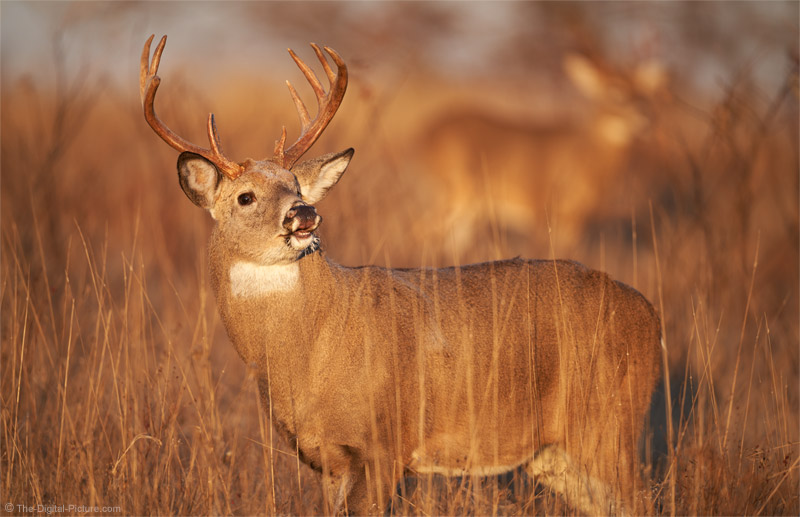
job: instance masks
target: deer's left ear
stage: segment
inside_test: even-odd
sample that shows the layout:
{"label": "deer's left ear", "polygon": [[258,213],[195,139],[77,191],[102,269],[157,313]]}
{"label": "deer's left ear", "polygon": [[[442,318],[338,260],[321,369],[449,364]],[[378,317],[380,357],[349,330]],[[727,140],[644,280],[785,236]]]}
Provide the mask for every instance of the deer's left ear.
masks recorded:
{"label": "deer's left ear", "polygon": [[354,153],[354,149],[351,148],[337,153],[330,153],[295,165],[291,170],[299,182],[303,200],[312,205],[324,198],[330,188],[337,183],[339,179],[345,171]]}

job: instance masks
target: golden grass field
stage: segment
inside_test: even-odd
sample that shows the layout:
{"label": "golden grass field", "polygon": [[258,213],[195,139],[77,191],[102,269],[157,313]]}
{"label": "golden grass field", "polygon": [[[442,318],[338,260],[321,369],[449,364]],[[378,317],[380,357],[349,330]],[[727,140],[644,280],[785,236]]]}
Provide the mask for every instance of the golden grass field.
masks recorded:
{"label": "golden grass field", "polygon": [[[656,393],[641,447],[643,475],[651,486],[655,514],[792,515],[800,514],[800,404],[798,70],[796,48],[787,50],[782,74],[763,89],[750,65],[731,63],[718,85],[703,94],[680,89],[681,70],[660,61],[670,82],[646,88],[635,82],[636,67],[595,52],[612,94],[584,95],[561,71],[568,53],[554,57],[561,96],[549,96],[559,108],[534,106],[523,81],[507,77],[478,76],[469,84],[433,69],[416,69],[402,81],[391,81],[350,52],[352,81],[342,109],[311,155],[355,146],[355,158],[341,182],[318,207],[325,220],[320,230],[327,254],[344,265],[441,266],[517,256],[576,259],[639,289],[661,314],[665,340],[665,376]],[[258,398],[255,378],[235,353],[221,325],[206,276],[206,242],[213,222],[182,195],[174,169],[176,153],[153,135],[142,116],[135,82],[123,91],[56,65],[63,80],[46,87],[24,77],[2,82],[2,260],[0,270],[2,350],[0,370],[0,502],[6,515],[29,513],[25,508],[82,505],[114,514],[249,515],[316,514],[325,512],[318,479],[274,433]],[[234,83],[193,83],[189,72],[175,67],[163,72],[157,111],[179,133],[204,146],[204,119],[212,105],[226,150],[237,159],[268,156],[283,124],[296,132],[296,119],[282,76],[256,75]],[[398,488],[392,511],[400,515],[572,514],[562,501],[519,471],[499,478],[413,477]],[[139,54],[129,55],[133,82]],[[165,59],[182,60],[167,44]],[[297,71],[289,71],[294,84],[303,84]]]}

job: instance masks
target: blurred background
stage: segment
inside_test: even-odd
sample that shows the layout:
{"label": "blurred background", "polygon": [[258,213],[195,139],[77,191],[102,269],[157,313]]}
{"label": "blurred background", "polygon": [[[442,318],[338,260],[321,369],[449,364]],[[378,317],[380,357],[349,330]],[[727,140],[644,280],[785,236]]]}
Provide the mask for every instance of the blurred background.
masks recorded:
{"label": "blurred background", "polygon": [[[271,434],[257,403],[252,376],[234,353],[217,318],[207,283],[205,248],[212,220],[184,198],[175,175],[176,152],[155,136],[143,119],[138,89],[139,57],[147,36],[168,34],[155,110],[173,130],[205,147],[205,119],[213,111],[226,153],[238,161],[269,156],[284,124],[292,140],[300,127],[284,81],[290,79],[311,107],[314,98],[285,49],[291,48],[319,72],[309,41],[335,48],[349,65],[350,82],[343,106],[309,156],[354,146],[356,155],[343,179],[321,204],[323,248],[343,265],[441,266],[512,257],[571,258],[605,271],[642,291],[660,311],[667,340],[664,383],[658,390],[643,452],[646,474],[653,479],[658,511],[684,513],[797,513],[800,342],[798,194],[798,2],[618,2],[577,3],[491,2],[4,2],[0,6],[0,100],[2,216],[2,451],[4,500],[117,504],[127,513],[311,513],[323,511],[313,478]],[[404,507],[407,512],[527,513],[538,509],[540,491],[505,488],[508,498],[460,499],[461,485],[449,485]]]}

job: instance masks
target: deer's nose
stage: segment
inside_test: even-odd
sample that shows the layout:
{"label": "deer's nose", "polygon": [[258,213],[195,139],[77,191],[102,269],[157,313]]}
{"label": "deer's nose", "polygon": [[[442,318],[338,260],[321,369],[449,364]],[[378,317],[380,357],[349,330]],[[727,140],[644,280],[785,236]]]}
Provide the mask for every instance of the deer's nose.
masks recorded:
{"label": "deer's nose", "polygon": [[302,231],[312,231],[318,227],[322,219],[317,213],[313,206],[305,205],[299,205],[290,209],[286,214],[283,224],[284,227],[291,232]]}

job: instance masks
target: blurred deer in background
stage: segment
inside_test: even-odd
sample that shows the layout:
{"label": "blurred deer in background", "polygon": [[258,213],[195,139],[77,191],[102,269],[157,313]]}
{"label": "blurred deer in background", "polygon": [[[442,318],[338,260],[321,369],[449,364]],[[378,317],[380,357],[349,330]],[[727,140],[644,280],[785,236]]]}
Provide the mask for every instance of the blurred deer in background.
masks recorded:
{"label": "blurred deer in background", "polygon": [[605,63],[600,57],[569,54],[563,59],[563,67],[567,77],[585,99],[577,115],[556,120],[454,107],[439,116],[422,133],[417,144],[421,158],[419,165],[434,183],[433,191],[446,193],[428,205],[445,212],[444,223],[433,228],[450,233],[444,242],[453,242],[457,253],[470,248],[480,239],[492,234],[484,230],[494,223],[515,239],[528,234],[532,226],[544,227],[546,210],[560,241],[569,246],[577,243],[591,218],[611,212],[616,216],[629,217],[631,206],[620,207],[608,198],[613,189],[619,190],[625,185],[624,175],[637,140],[650,124],[650,105],[665,87],[666,75],[663,66],[656,60],[645,60],[630,70]]}
{"label": "blurred deer in background", "polygon": [[349,72],[335,50],[323,48],[336,67],[334,72],[321,48],[311,44],[331,85],[327,91],[306,64],[289,51],[315,93],[320,108],[313,121],[292,85],[288,85],[303,127],[297,140],[287,147],[285,127],[270,159],[235,162],[224,155],[212,114],[208,120],[209,148],[193,145],[170,130],[154,113],[154,99],[160,83],[157,71],[167,37],[162,38],[150,60],[151,35],[141,56],[140,88],[146,121],[165,142],[181,152],[177,162],[179,184],[192,202],[209,212],[216,222],[209,245],[211,281],[225,328],[239,355],[256,370],[262,402],[273,423],[309,466],[322,474],[327,511],[357,513],[382,512],[391,500],[396,484],[405,474],[494,475],[523,466],[534,478],[558,492],[578,511],[600,514],[636,510],[637,492],[643,491],[637,459],[637,444],[652,392],[660,374],[660,322],[651,305],[637,291],[575,262],[555,260],[508,260],[444,269],[387,269],[371,266],[347,268],[328,260],[315,233],[322,220],[314,207],[340,179],[354,154],[352,149],[298,162],[329,124],[344,96]]}

